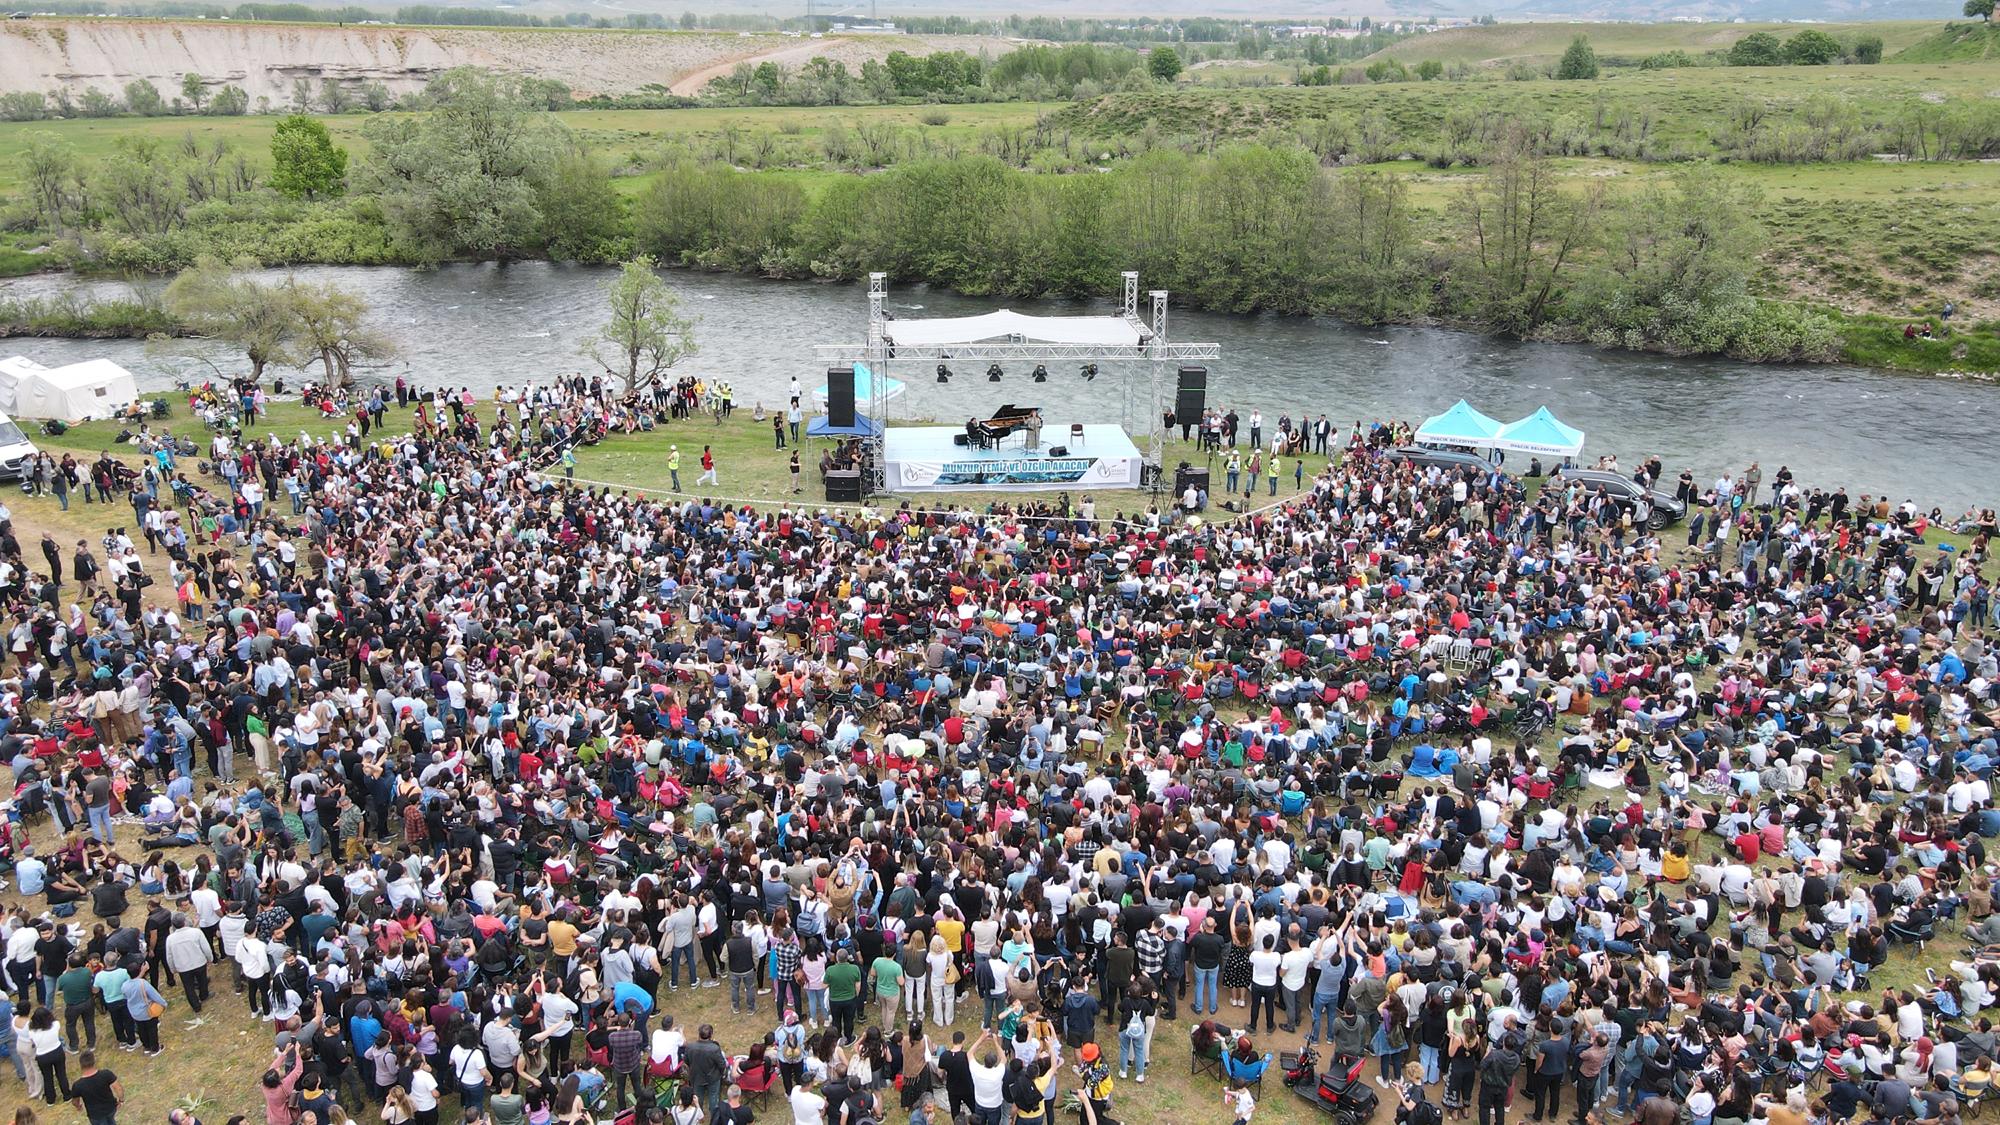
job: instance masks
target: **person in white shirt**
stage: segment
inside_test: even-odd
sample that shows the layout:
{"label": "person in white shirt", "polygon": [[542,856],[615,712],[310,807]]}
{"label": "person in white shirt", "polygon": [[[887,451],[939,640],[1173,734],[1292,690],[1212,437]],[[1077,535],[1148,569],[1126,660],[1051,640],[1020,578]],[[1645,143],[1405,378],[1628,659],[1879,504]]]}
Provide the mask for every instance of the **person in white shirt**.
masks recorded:
{"label": "person in white shirt", "polygon": [[998,1120],[1005,1101],[1003,1090],[1006,1068],[1006,1056],[997,1048],[994,1032],[987,1028],[967,1052],[967,1063],[972,1082],[974,1103],[977,1115],[989,1120]]}
{"label": "person in white shirt", "polygon": [[1285,1030],[1289,1033],[1297,1028],[1301,1000],[1310,968],[1315,961],[1312,949],[1294,940],[1281,957],[1279,971],[1286,1016]]}
{"label": "person in white shirt", "polygon": [[1277,950],[1276,936],[1268,934],[1258,938],[1250,956],[1251,986],[1248,1026],[1253,1029],[1257,1021],[1260,1002],[1264,1005],[1267,1032],[1274,1029],[1276,1024],[1277,992],[1282,956]]}
{"label": "person in white shirt", "polygon": [[818,1090],[818,1079],[808,1074],[792,1090],[788,1098],[791,1108],[794,1125],[824,1125],[827,1100]]}

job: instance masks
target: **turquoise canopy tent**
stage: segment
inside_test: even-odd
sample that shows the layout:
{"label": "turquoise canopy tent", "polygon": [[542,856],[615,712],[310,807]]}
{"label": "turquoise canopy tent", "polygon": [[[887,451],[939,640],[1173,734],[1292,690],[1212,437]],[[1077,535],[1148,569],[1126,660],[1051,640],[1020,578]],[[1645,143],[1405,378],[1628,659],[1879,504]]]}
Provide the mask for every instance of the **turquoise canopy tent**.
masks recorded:
{"label": "turquoise canopy tent", "polygon": [[[858,410],[864,413],[868,410],[874,394],[873,374],[865,363],[853,363],[855,374],[855,398]],[[884,376],[884,400],[892,400],[904,394],[907,388],[902,381]],[[816,398],[822,409],[827,405],[830,389],[829,384],[821,384],[815,391]]]}
{"label": "turquoise canopy tent", "polygon": [[1466,401],[1460,400],[1447,411],[1427,419],[1414,435],[1414,441],[1419,444],[1427,444],[1476,447],[1490,445],[1502,427],[1501,423],[1471,407]]}
{"label": "turquoise canopy tent", "polygon": [[1503,426],[1490,442],[1493,447],[1505,450],[1569,458],[1580,452],[1585,440],[1584,432],[1561,422],[1545,406],[1529,416]]}

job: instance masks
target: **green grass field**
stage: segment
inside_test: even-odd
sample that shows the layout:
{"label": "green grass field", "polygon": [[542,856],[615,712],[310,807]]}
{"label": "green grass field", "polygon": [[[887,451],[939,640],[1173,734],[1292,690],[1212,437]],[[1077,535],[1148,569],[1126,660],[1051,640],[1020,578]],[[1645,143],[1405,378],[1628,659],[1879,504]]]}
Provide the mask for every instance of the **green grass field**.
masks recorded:
{"label": "green grass field", "polygon": [[[969,144],[982,129],[994,126],[1026,126],[1055,107],[1032,103],[1008,102],[928,107],[922,106],[697,108],[650,110],[577,110],[561,113],[557,119],[590,146],[620,161],[629,155],[651,156],[668,140],[698,141],[732,131],[743,138],[746,157],[758,135],[768,135],[780,146],[798,148],[834,126],[855,130],[864,124],[887,124]],[[109,155],[120,138],[143,138],[174,145],[190,134],[205,145],[218,137],[251,153],[260,164],[268,162],[269,144],[281,115],[238,117],[178,116],[150,118],[124,117],[0,123],[0,193],[18,188],[23,174],[21,157],[38,134],[52,134],[88,161]],[[368,147],[363,131],[370,114],[322,116],[336,142],[358,157]],[[949,120],[942,126],[924,125],[923,115],[942,111]]]}

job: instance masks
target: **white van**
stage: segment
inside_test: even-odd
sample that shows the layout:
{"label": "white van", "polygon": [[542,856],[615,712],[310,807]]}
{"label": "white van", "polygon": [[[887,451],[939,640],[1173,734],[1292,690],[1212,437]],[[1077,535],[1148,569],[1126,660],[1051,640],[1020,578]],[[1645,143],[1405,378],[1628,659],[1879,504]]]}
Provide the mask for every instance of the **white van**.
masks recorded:
{"label": "white van", "polygon": [[0,480],[19,480],[25,473],[28,465],[39,451],[18,424],[4,413],[0,413]]}

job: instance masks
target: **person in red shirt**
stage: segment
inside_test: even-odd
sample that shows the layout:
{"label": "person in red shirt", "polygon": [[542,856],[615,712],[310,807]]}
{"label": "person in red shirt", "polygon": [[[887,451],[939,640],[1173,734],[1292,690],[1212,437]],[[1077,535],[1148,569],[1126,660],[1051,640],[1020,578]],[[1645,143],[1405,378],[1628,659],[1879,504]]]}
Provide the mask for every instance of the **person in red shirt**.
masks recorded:
{"label": "person in red shirt", "polygon": [[1733,842],[1733,848],[1744,863],[1752,865],[1758,863],[1762,850],[1762,837],[1756,830],[1748,829],[1736,836]]}

